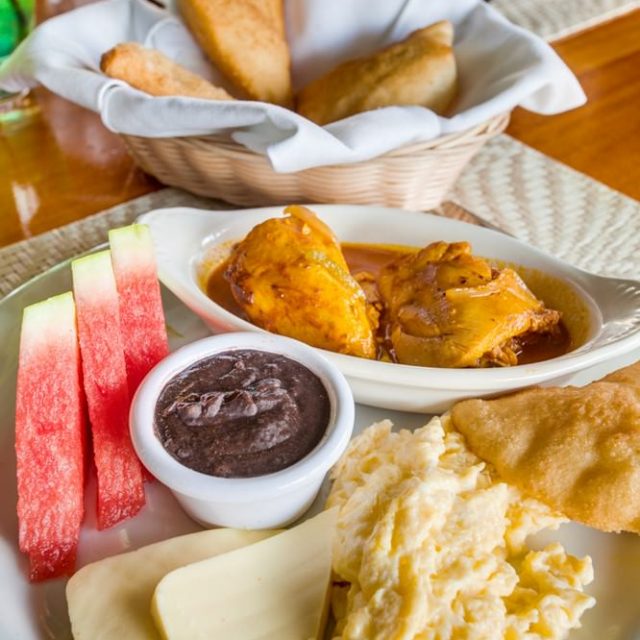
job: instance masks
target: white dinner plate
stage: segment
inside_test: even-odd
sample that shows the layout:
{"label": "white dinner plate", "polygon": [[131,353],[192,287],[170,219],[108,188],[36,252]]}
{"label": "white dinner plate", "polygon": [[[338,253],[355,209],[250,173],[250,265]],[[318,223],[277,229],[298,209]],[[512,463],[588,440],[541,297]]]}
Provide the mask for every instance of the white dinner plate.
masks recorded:
{"label": "white dinner plate", "polygon": [[[17,543],[16,492],[14,442],[14,396],[21,314],[24,306],[70,289],[71,279],[68,263],[62,263],[17,290],[0,302],[0,386],[2,390],[0,415],[0,640],[70,640],[71,636],[64,593],[65,581],[61,579],[33,585],[26,580],[27,561],[19,552]],[[575,524],[566,524],[557,532],[542,535],[546,539],[558,539],[575,555],[591,554],[594,562],[595,580],[587,589],[598,601],[595,608],[584,613],[583,628],[570,635],[571,640],[637,640],[640,636],[640,609],[637,595],[640,588],[640,536],[606,534]],[[87,492],[87,512],[81,535],[78,562],[79,567],[100,558],[174,536],[194,531],[200,528],[183,513],[168,491],[158,481],[147,485],[147,505],[138,516],[110,530],[99,532],[95,529],[95,486],[89,485]],[[199,319],[171,294],[164,289],[163,296],[172,349],[206,335],[208,331]],[[389,416],[398,427],[414,428],[425,423],[425,416],[358,406],[355,433],[375,421]],[[625,355],[598,367],[581,372],[574,382],[582,384],[640,358],[640,351]],[[311,510],[321,508],[322,495]]]}

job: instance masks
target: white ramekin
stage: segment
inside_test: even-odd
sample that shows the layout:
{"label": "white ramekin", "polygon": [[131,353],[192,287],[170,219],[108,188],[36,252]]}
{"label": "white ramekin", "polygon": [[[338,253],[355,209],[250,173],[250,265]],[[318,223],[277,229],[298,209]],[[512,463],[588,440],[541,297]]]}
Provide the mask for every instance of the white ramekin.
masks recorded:
{"label": "white ramekin", "polygon": [[[338,368],[313,349],[298,341],[276,335],[240,332],[217,335],[194,342],[173,353],[157,365],[145,378],[134,397],[130,417],[130,429],[134,447],[142,463],[156,478],[170,489],[186,512],[194,519],[206,526],[214,525],[248,529],[281,527],[296,519],[306,511],[316,497],[325,475],[343,453],[351,437],[354,421],[354,400],[348,383]],[[188,468],[171,456],[164,448],[155,433],[154,417],[157,400],[163,388],[174,376],[200,360],[220,352],[237,349],[251,349],[284,355],[302,364],[318,376],[326,387],[331,405],[330,419],[324,436],[312,451],[293,465],[275,473],[248,478],[223,478],[211,476]]]}

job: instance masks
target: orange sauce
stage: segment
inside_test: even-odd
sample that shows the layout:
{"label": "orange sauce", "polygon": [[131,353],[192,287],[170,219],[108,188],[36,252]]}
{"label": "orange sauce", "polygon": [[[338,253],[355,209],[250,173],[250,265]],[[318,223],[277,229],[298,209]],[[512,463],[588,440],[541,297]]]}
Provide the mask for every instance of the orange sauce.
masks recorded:
{"label": "orange sauce", "polygon": [[[403,255],[416,252],[416,248],[397,245],[350,243],[342,243],[341,247],[350,271],[354,276],[365,271],[376,278],[383,268],[392,261]],[[518,364],[527,364],[541,361],[557,357],[566,353],[572,348],[572,337],[565,324],[561,320],[557,332],[546,334],[535,334],[522,343],[520,352],[518,356]],[[211,271],[206,283],[206,293],[215,302],[232,313],[244,319],[248,319],[234,298],[230,286],[224,276],[226,260]]]}
{"label": "orange sauce", "polygon": [[234,299],[229,282],[225,279],[224,274],[227,264],[226,259],[212,271],[206,283],[206,290],[207,296],[226,310],[243,319],[247,319],[246,315]]}
{"label": "orange sauce", "polygon": [[354,275],[364,272],[368,272],[376,278],[384,267],[394,260],[401,256],[416,252],[417,249],[410,247],[395,245],[349,243],[342,243],[341,247],[350,271]]}
{"label": "orange sauce", "polygon": [[539,362],[560,356],[568,352],[571,347],[571,336],[564,322],[560,320],[557,333],[533,334],[530,339],[521,344],[521,349],[518,355],[518,365],[527,364]]}

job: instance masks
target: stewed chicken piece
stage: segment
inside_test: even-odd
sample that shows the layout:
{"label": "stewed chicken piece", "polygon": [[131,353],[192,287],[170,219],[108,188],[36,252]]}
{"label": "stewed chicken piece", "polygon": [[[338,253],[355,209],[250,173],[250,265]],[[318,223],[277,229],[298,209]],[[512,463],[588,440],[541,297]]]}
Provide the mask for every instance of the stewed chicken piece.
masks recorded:
{"label": "stewed chicken piece", "polygon": [[376,343],[374,335],[378,321],[376,310],[368,303],[361,287],[351,275],[339,244],[332,231],[307,208],[294,205],[285,209],[286,217],[269,219],[253,228],[249,234],[234,247],[225,274],[235,299],[252,322],[269,331],[295,338],[314,346],[341,353],[370,358],[376,357]]}
{"label": "stewed chicken piece", "polygon": [[560,312],[546,308],[527,287],[515,271],[508,268],[496,270],[484,259],[471,255],[471,248],[468,242],[451,243],[436,242],[416,253],[403,256],[385,267],[378,278],[379,290],[386,308],[387,333],[394,356],[400,363],[438,367],[474,367],[516,365],[521,343],[535,333],[559,331]]}

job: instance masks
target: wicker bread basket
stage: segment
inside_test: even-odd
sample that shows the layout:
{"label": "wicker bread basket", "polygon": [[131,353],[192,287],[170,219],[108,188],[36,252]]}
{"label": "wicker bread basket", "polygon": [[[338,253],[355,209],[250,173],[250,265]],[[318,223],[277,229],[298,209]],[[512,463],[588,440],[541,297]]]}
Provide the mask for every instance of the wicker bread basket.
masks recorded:
{"label": "wicker bread basket", "polygon": [[122,135],[131,154],[140,167],[167,185],[179,187],[196,194],[215,198],[245,206],[307,202],[377,204],[408,209],[424,210],[439,206],[465,165],[487,140],[503,131],[508,124],[509,114],[501,114],[467,131],[441,137],[432,141],[410,145],[364,162],[318,167],[291,173],[276,173],[265,156],[255,153],[232,141],[215,137],[150,138]]}

